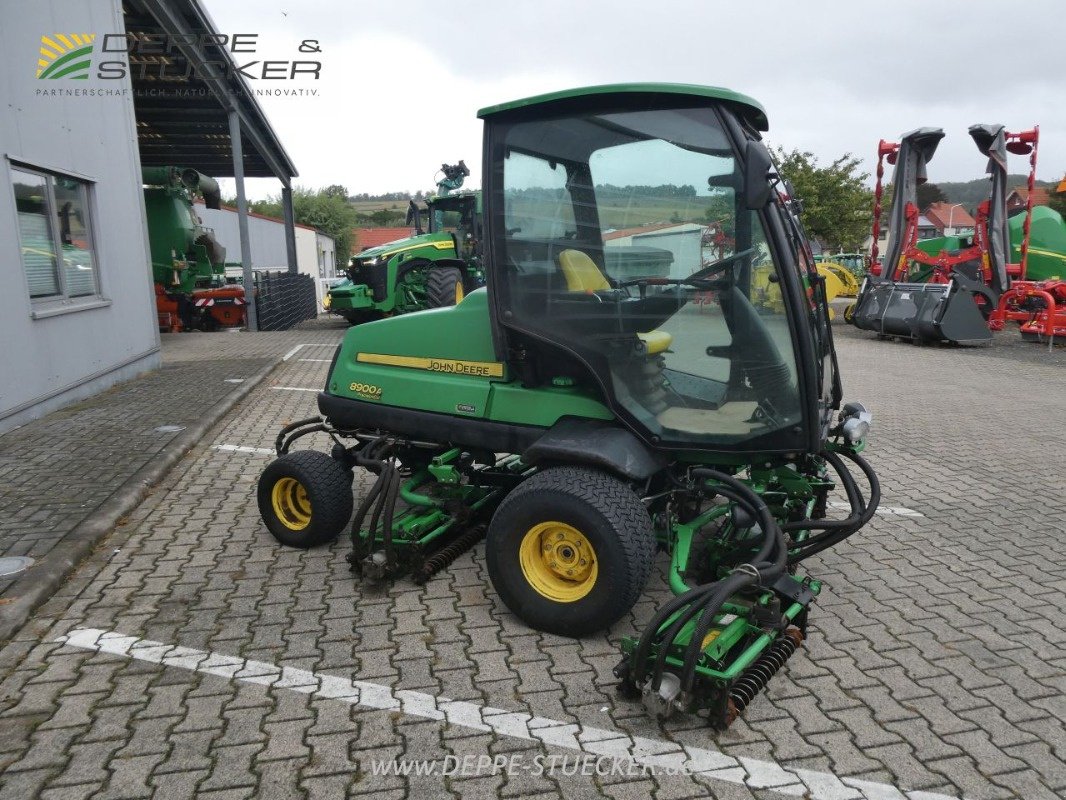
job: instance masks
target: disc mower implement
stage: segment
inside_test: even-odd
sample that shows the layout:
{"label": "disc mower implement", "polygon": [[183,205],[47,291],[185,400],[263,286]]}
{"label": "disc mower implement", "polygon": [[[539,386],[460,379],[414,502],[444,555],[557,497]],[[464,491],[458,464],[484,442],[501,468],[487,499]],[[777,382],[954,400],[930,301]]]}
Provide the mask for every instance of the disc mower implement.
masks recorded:
{"label": "disc mower implement", "polygon": [[[899,144],[880,142],[874,213],[872,257],[876,262],[880,229],[883,159],[895,165],[893,202],[889,226],[889,245],[883,264],[874,268],[865,280],[856,303],[846,314],[848,321],[867,331],[914,340],[965,343],[991,342],[992,331],[1001,330],[1008,319],[1022,324],[1022,337],[1049,342],[1066,331],[1066,284],[1045,272],[1049,260],[1057,269],[1056,250],[1039,248],[1039,269],[1029,272],[1031,229],[1034,212],[1032,202],[1039,134],[1038,127],[1012,134],[1001,125],[972,125],[968,133],[987,160],[987,171],[991,179],[988,199],[978,205],[973,236],[918,240],[917,185],[925,180],[925,167],[943,133],[938,129],[921,129],[905,135]],[[1012,225],[1007,212],[1007,152],[1029,155],[1029,194],[1021,222]],[[1050,235],[1066,262],[1061,216],[1057,224],[1041,224],[1041,244]],[[1040,218],[1047,221],[1054,212],[1045,208]],[[1017,264],[1009,261],[1014,253],[1019,256]]]}
{"label": "disc mower implement", "polygon": [[[879,145],[878,179],[875,189],[874,260],[880,228],[883,159],[894,165],[892,202],[889,223],[889,241],[880,274],[869,273],[865,279],[849,321],[860,329],[872,331],[882,336],[894,336],[922,342],[983,343],[992,340],[986,317],[998,301],[998,292],[989,289],[981,278],[982,267],[989,261],[980,245],[961,252],[931,256],[918,246],[917,186],[927,180],[926,168],[944,134],[940,128],[922,128],[904,135],[898,145],[882,141]],[[938,271],[944,280],[921,282],[908,280],[912,263],[922,264]],[[1005,263],[1005,253],[1000,253],[999,270]],[[982,297],[982,307],[978,306],[976,296]],[[1002,147],[1001,128],[998,135]]]}
{"label": "disc mower implement", "polygon": [[[466,293],[461,302],[348,329],[318,400],[320,415],[283,427],[276,442],[279,457],[260,479],[260,508],[268,528],[280,541],[301,546],[349,530],[351,568],[364,580],[429,579],[483,539],[488,576],[504,605],[524,624],[552,634],[582,637],[621,623],[641,596],[662,551],[674,598],[660,607],[644,630],[622,638],[620,688],[658,714],[701,713],[718,729],[728,725],[802,646],[809,608],[823,587],[803,570],[809,557],[841,543],[869,522],[880,499],[876,475],[861,455],[872,419],[859,403],[843,404],[829,317],[826,281],[815,266],[789,188],[782,185],[760,133],[768,128],[764,110],[750,98],[722,89],[661,83],[570,90],[484,109],[484,266],[488,286]],[[688,215],[654,248],[629,233],[649,227],[667,205]],[[336,501],[336,492],[359,468],[376,478],[349,506]],[[825,519],[830,493],[840,489],[850,511],[839,519]],[[329,454],[292,449],[311,435],[333,441]],[[658,163],[677,186],[648,185],[647,164]],[[707,224],[706,209],[712,205],[726,222]],[[459,284],[441,280],[434,292],[442,297]]]}

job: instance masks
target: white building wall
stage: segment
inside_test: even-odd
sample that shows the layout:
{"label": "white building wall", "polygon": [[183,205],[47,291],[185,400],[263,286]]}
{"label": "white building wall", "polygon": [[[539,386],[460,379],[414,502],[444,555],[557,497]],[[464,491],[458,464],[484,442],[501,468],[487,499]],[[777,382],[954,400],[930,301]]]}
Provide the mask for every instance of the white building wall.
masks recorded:
{"label": "white building wall", "polygon": [[[103,34],[124,31],[120,0],[37,0],[4,14],[0,30],[0,262],[0,340],[0,432],[158,366],[160,362],[158,326],[150,274],[150,263],[132,99],[128,80],[37,80],[36,71],[42,33],[70,32]],[[99,283],[98,295],[44,311],[44,303],[31,301],[21,256],[17,211],[13,195],[12,166],[19,163],[89,181],[89,207]],[[125,89],[126,95],[50,95],[38,91]]]}
{"label": "white building wall", "polygon": [[[288,262],[283,221],[249,215],[248,222],[250,257],[253,269],[262,270],[288,270]],[[230,263],[241,263],[241,253],[237,211],[226,207],[218,210],[208,209],[199,201],[195,206],[195,210],[201,219],[204,226],[214,231],[217,239],[226,249],[226,261]]]}
{"label": "white building wall", "polygon": [[[250,256],[253,270],[288,270],[288,263],[283,221],[250,215],[248,219],[249,226]],[[295,232],[297,263],[297,271],[314,278],[319,308],[324,297],[324,284],[319,261],[326,259],[331,266],[335,258],[335,248],[332,238],[306,226],[296,225]],[[236,210],[226,208],[212,211],[199,202],[194,207],[204,226],[214,231],[217,239],[226,249],[226,262],[239,263],[241,259],[239,231]],[[323,248],[328,257],[322,254]],[[335,275],[331,270],[329,277]]]}

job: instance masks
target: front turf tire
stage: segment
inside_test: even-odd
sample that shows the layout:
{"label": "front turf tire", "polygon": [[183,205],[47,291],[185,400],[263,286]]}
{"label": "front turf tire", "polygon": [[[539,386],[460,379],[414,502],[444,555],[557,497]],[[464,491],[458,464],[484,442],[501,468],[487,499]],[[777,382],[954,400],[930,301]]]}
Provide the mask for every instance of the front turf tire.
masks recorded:
{"label": "front turf tire", "polygon": [[260,477],[257,490],[257,500],[261,516],[269,531],[281,544],[307,549],[334,540],[346,526],[353,513],[352,472],[327,454],[318,451],[304,450],[285,454],[268,465]]}
{"label": "front turf tire", "polygon": [[550,467],[529,478],[508,494],[494,514],[487,533],[486,554],[489,576],[502,601],[520,619],[534,629],[565,636],[577,637],[604,630],[630,611],[643,590],[652,569],[656,545],[650,518],[640,498],[622,481],[602,471],[584,467]]}

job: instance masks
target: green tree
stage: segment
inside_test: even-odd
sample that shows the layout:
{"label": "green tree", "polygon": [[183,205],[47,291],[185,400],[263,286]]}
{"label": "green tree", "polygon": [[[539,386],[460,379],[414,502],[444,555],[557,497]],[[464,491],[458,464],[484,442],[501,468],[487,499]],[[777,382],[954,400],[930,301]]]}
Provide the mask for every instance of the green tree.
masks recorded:
{"label": "green tree", "polygon": [[328,189],[316,190],[296,186],[293,190],[293,209],[296,222],[316,228],[334,239],[336,252],[336,264],[343,267],[347,265],[351,252],[351,235],[356,219],[356,213],[347,200],[347,193],[339,194],[327,194]]}
{"label": "green tree", "polygon": [[933,203],[942,202],[948,202],[948,197],[940,188],[936,183],[926,182],[917,186],[916,195],[916,203],[918,208],[923,211],[929,208]]}
{"label": "green tree", "polygon": [[348,198],[348,190],[342,185],[335,184],[326,187],[320,191],[322,194],[328,197],[338,197],[347,200]]}
{"label": "green tree", "polygon": [[[357,223],[357,214],[348,202],[346,188],[335,185],[324,189],[314,190],[303,187],[294,187],[292,193],[295,222],[316,228],[334,239],[336,250],[336,265],[347,265],[350,254],[352,229]],[[248,202],[249,211],[279,219],[285,219],[280,195],[273,195],[264,200]],[[223,198],[223,204],[236,207],[237,199]]]}
{"label": "green tree", "polygon": [[777,148],[777,158],[782,176],[791,182],[797,196],[803,203],[803,221],[809,235],[818,237],[829,249],[858,250],[870,229],[872,214],[872,192],[864,185],[870,174],[859,171],[860,160],[847,153],[825,166],[820,166],[817,158],[810,152]]}

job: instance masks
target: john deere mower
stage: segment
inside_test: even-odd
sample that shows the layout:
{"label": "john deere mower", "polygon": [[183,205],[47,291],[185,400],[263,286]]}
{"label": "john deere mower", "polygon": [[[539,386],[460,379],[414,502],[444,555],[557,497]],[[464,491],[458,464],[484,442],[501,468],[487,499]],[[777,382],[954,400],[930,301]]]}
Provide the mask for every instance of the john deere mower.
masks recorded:
{"label": "john deere mower", "polygon": [[411,201],[406,220],[416,228],[416,235],[362,251],[352,258],[346,280],[331,288],[323,302],[327,309],[342,316],[351,324],[378,319],[384,316],[453,305],[462,300],[465,294],[485,283],[481,267],[481,192],[459,192],[464,180],[470,173],[464,162],[454,165],[442,164],[437,185],[439,194],[428,201],[428,232],[423,232],[421,220],[424,211]]}
{"label": "john deere mower", "polygon": [[[825,294],[805,237],[760,136],[768,120],[756,101],[723,88],[640,83],[562,91],[484,109],[485,286],[452,307],[399,316],[351,328],[337,351],[318,401],[320,416],[286,425],[277,436],[278,455],[258,480],[258,505],[267,528],[283,544],[304,548],[331,541],[347,529],[350,567],[365,580],[427,579],[484,536],[488,574],[501,599],[520,621],[538,630],[573,637],[604,630],[626,616],[646,586],[657,550],[666,551],[673,599],[654,613],[641,633],[625,638],[616,672],[622,690],[658,714],[703,713],[717,728],[728,726],[800,645],[821,583],[803,569],[808,558],[844,541],[869,521],[880,498],[876,475],[860,454],[872,417],[858,402],[841,406],[841,391]],[[711,198],[732,208],[736,240],[712,260],[680,243],[668,278],[651,252],[650,277],[614,276],[605,255],[606,215],[631,227],[656,222],[663,206],[647,190],[665,185],[671,196],[692,195],[692,221],[704,220]],[[754,271],[771,268],[782,299],[779,309],[759,308],[751,300]],[[841,519],[826,519],[827,497],[841,486],[851,511]],[[352,486],[356,467],[378,476],[355,508]],[[316,433],[334,441],[329,453],[295,448],[301,438]]]}

